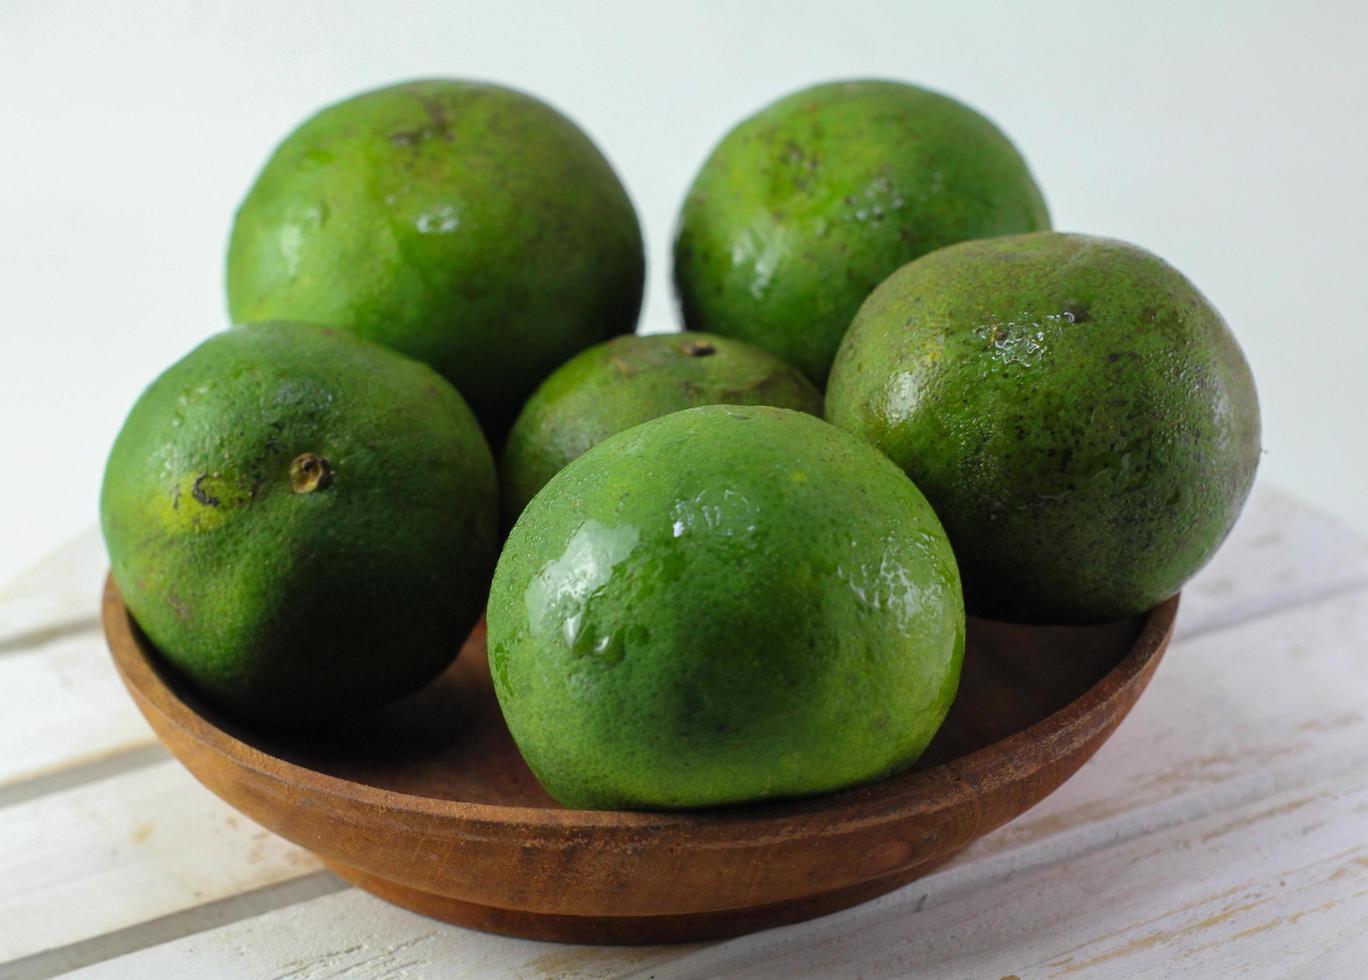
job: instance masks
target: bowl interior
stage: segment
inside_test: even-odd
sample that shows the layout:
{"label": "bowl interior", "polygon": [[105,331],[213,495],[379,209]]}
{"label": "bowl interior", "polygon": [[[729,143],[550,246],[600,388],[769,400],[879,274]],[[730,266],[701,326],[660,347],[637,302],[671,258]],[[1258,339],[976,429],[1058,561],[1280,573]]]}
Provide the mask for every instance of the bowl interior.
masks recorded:
{"label": "bowl interior", "polygon": [[[317,772],[382,789],[423,797],[472,803],[542,808],[557,808],[526,766],[504,724],[490,679],[485,651],[484,622],[479,623],[452,666],[423,690],[375,711],[304,731],[268,731],[241,724],[200,701],[158,657],[150,643],[134,627],[138,642],[161,681],[205,721],[266,754]],[[1144,616],[1091,628],[1020,626],[970,619],[961,685],[948,719],[916,767],[922,769],[957,759],[1024,729],[1068,705],[1098,683],[1129,652],[1143,628]]]}

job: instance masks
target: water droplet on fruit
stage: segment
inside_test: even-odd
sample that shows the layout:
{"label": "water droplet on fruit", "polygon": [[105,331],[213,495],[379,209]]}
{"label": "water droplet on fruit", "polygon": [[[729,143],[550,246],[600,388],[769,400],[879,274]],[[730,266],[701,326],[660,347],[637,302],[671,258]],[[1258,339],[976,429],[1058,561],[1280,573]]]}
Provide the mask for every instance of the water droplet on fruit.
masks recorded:
{"label": "water droplet on fruit", "polygon": [[286,276],[292,279],[296,277],[300,263],[300,252],[303,241],[303,234],[301,229],[298,225],[286,224],[281,226],[278,232],[278,246]]}
{"label": "water droplet on fruit", "polygon": [[420,215],[414,225],[421,234],[448,234],[456,230],[460,224],[459,216],[452,205],[441,205],[430,212]]}
{"label": "water droplet on fruit", "polygon": [[593,651],[599,641],[586,626],[591,600],[608,584],[616,567],[626,560],[639,542],[639,531],[633,526],[610,527],[593,519],[583,523],[570,539],[560,557],[546,563],[524,591],[524,605],[532,632],[544,634],[549,630],[556,630],[570,652],[578,655]]}

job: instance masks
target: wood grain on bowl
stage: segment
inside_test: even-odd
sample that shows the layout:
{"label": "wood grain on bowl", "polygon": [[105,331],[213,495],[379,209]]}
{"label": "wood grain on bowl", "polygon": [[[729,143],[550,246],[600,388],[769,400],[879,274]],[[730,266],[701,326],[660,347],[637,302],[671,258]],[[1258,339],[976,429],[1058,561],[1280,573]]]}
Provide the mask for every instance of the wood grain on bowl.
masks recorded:
{"label": "wood grain on bowl", "polygon": [[121,678],[160,739],[205,786],[263,826],[315,852],[340,874],[386,899],[451,922],[534,938],[587,942],[658,942],[726,936],[813,917],[865,901],[908,882],[1047,796],[1091,756],[1126,715],[1152,676],[1171,635],[1178,602],[1176,596],[1137,620],[1088,628],[1027,628],[971,620],[961,690],[946,724],[915,771],[877,784],[817,798],[685,813],[601,812],[561,809],[545,794],[520,757],[505,727],[489,682],[482,625],[472,634],[454,665],[427,689],[381,710],[308,732],[277,733],[245,728],[200,702],[170,673],[132,622],[111,579],[106,584],[102,621]]}

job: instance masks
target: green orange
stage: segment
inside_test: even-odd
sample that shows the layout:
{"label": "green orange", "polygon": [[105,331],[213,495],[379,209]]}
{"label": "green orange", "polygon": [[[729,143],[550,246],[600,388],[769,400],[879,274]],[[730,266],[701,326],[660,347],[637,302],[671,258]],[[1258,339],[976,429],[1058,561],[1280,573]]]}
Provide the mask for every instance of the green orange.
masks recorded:
{"label": "green orange", "polygon": [[488,614],[491,673],[505,719],[525,759],[551,794],[567,806],[590,808],[689,808],[827,792],[900,773],[910,767],[939,728],[956,690],[964,642],[964,617],[955,559],[933,510],[900,470],[869,445],[809,415],[780,408],[718,405],[679,411],[613,435],[564,467],[528,505],[505,544],[492,584]]}
{"label": "green orange", "polygon": [[823,385],[839,342],[862,301],[883,278],[918,256],[958,241],[1046,229],[1051,225],[1044,200],[1019,152],[993,123],[968,106],[924,88],[892,81],[856,80],[815,85],[782,98],[735,126],[712,152],[694,182],[683,205],[674,252],[674,274],[686,327],[744,339],[781,357]]}
{"label": "green orange", "polygon": [[274,151],[238,211],[229,249],[227,276],[229,308],[235,322],[283,319],[316,322],[348,329],[429,363],[457,386],[496,442],[532,389],[559,364],[584,347],[635,327],[642,295],[644,260],[640,227],[626,191],[601,152],[571,120],[534,97],[495,85],[450,79],[426,79],[373,90],[326,108],[303,123]]}
{"label": "green orange", "polygon": [[891,275],[864,303],[837,356],[826,398],[827,418],[870,441],[906,470],[936,508],[959,557],[969,609],[980,616],[1038,622],[1087,623],[1135,615],[1172,595],[1214,554],[1236,519],[1252,485],[1260,454],[1260,414],[1253,379],[1236,339],[1222,317],[1186,277],[1151,253],[1123,242],[1074,234],[1042,233],[960,244],[925,256]]}
{"label": "green orange", "polygon": [[822,395],[801,373],[771,355],[742,342],[712,335],[688,333],[617,337],[580,353],[547,378],[524,407],[510,433],[504,452],[501,473],[506,518],[511,522],[550,478],[570,461],[614,433],[671,412],[707,404],[765,404],[822,415]]}
{"label": "green orange", "polygon": [[107,463],[101,498],[101,520],[116,582],[133,617],[165,658],[204,698],[236,714],[270,722],[301,722],[370,707],[421,686],[451,662],[482,609],[497,548],[497,500],[492,456],[471,412],[453,387],[427,366],[345,332],[303,324],[260,324],[215,334],[156,379],[140,397],[120,431]]}

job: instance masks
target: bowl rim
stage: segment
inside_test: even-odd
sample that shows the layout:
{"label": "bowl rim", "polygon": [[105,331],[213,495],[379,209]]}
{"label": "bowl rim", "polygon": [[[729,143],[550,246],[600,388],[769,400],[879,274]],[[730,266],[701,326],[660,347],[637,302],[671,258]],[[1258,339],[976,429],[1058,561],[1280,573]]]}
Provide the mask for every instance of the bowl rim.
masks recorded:
{"label": "bowl rim", "polygon": [[1140,630],[1127,653],[1087,691],[1061,709],[1014,734],[945,763],[828,794],[707,809],[671,811],[585,810],[468,802],[423,796],[374,786],[315,770],[256,748],[207,720],[171,690],[151,665],[111,572],[106,578],[101,615],[104,633],[118,672],[144,705],[210,752],[282,786],[305,787],[312,794],[386,813],[391,819],[406,816],[460,823],[470,831],[483,827],[505,829],[511,824],[553,835],[579,830],[637,835],[707,829],[707,836],[724,839],[740,828],[753,843],[767,831],[779,839],[791,837],[793,825],[814,817],[856,825],[949,806],[946,784],[960,784],[961,792],[990,792],[994,784],[1012,781],[1001,763],[1028,748],[1063,739],[1077,727],[1104,723],[1108,703],[1126,696],[1129,683],[1164,651],[1172,632],[1181,594],[1176,594],[1143,614]]}

